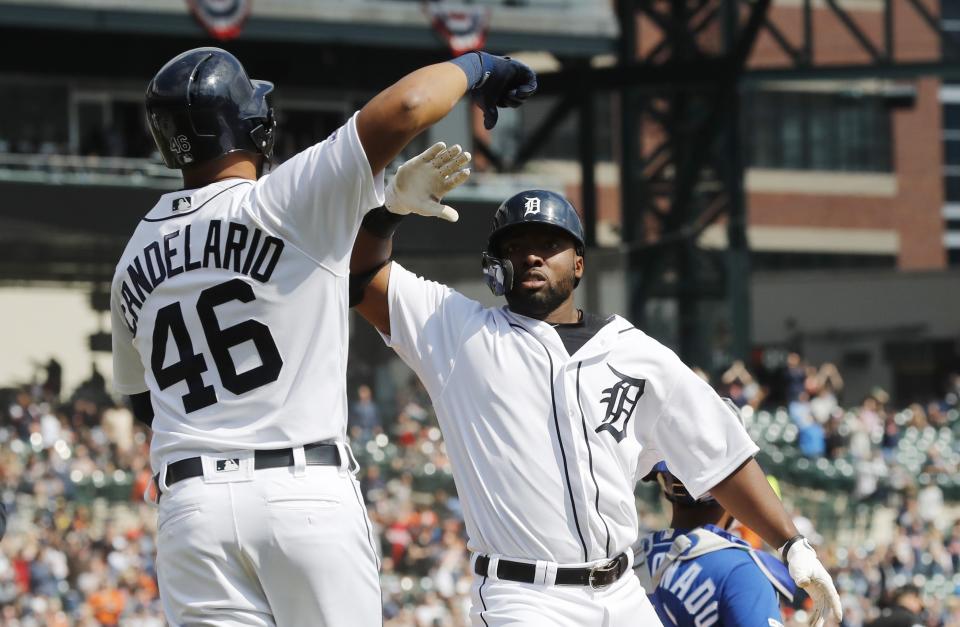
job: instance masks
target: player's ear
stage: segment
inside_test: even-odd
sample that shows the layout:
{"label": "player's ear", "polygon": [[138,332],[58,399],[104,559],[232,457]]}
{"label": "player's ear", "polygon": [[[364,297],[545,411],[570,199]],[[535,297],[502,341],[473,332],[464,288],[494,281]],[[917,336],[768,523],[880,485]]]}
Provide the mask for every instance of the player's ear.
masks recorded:
{"label": "player's ear", "polygon": [[575,278],[579,280],[582,278],[584,271],[584,257],[579,252],[575,254]]}

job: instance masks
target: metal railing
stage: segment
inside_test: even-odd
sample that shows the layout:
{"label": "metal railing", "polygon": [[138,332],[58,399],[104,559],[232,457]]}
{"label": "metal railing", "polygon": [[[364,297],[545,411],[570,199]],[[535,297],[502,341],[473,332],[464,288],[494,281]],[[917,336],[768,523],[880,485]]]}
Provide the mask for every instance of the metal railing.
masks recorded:
{"label": "metal railing", "polygon": [[125,185],[147,185],[163,188],[176,188],[180,182],[180,172],[168,169],[157,160],[138,158],[48,154],[22,154],[0,153],[0,180],[49,184]]}
{"label": "metal railing", "polygon": [[[126,187],[131,186],[165,189],[178,189],[181,185],[180,171],[166,168],[159,160],[139,158],[44,154],[28,154],[0,153],[0,181],[58,185],[105,185]],[[491,172],[474,173],[467,184],[453,191],[448,197],[452,200],[462,200],[499,202],[519,189],[545,188],[563,191],[563,181],[554,176],[538,174],[503,174]],[[388,169],[388,178],[403,161],[399,158]]]}

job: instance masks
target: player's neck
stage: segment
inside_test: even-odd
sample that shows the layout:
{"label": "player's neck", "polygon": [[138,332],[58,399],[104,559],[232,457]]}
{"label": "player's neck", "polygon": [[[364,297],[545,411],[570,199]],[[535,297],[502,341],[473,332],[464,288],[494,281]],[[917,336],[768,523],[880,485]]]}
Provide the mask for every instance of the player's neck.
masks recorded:
{"label": "player's neck", "polygon": [[542,319],[545,322],[552,324],[572,324],[580,321],[581,311],[574,306],[574,300],[571,292],[571,296],[559,306]]}
{"label": "player's neck", "polygon": [[196,189],[224,179],[237,178],[252,180],[257,180],[257,158],[245,152],[234,152],[210,162],[202,164],[192,169],[183,171],[184,189]]}

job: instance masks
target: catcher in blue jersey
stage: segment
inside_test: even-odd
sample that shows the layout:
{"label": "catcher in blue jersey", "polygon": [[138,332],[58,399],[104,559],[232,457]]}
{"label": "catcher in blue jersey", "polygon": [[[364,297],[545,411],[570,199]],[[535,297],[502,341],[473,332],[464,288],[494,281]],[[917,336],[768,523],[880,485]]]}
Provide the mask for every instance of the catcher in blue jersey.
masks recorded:
{"label": "catcher in blue jersey", "polygon": [[700,627],[747,626],[783,627],[777,593],[791,602],[796,588],[788,573],[787,566],[771,555],[753,550],[748,543],[727,531],[734,519],[709,493],[699,499],[693,499],[683,484],[672,475],[664,462],[659,462],[644,480],[658,480],[673,509],[670,529],[654,532],[642,538],[635,546],[634,569],[664,625]]}

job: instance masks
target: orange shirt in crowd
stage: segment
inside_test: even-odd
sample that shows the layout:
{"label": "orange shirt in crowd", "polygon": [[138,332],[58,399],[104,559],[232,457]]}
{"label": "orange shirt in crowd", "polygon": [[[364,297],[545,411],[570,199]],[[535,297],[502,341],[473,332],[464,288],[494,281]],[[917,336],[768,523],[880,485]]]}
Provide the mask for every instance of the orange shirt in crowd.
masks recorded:
{"label": "orange shirt in crowd", "polygon": [[113,588],[101,590],[94,593],[89,597],[87,601],[92,610],[97,621],[106,626],[114,626],[118,624],[119,618],[123,611],[125,603],[125,598],[123,594],[120,590]]}

